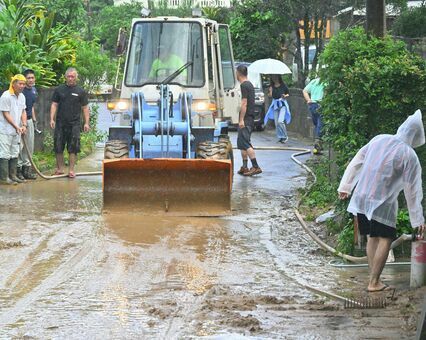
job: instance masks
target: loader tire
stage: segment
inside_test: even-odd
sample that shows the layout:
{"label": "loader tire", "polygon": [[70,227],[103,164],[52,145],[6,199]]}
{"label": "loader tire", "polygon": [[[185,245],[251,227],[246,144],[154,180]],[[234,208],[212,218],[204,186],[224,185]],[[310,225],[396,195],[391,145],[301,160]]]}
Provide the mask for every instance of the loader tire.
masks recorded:
{"label": "loader tire", "polygon": [[120,140],[111,140],[107,142],[106,142],[105,146],[104,159],[113,159],[128,158],[129,156],[129,148],[127,142]]}
{"label": "loader tire", "polygon": [[196,154],[197,159],[208,159],[223,160],[227,160],[225,159],[231,160],[232,168],[232,174],[234,169],[234,163],[232,145],[229,138],[224,138],[220,137],[218,142],[214,142],[208,141],[199,143]]}

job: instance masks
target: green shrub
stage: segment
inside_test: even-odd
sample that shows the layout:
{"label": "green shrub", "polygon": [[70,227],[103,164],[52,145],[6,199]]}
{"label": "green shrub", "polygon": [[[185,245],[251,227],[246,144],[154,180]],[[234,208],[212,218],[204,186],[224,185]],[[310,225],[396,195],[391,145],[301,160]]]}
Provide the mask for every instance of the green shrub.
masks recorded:
{"label": "green shrub", "polygon": [[115,74],[116,65],[109,59],[108,55],[102,52],[99,43],[96,41],[84,42],[86,41],[79,41],[76,47],[76,58],[74,66],[77,68],[79,77],[80,85],[85,88],[85,90],[91,93],[98,89],[99,85],[104,82],[107,83],[111,83]]}
{"label": "green shrub", "polygon": [[394,134],[401,123],[418,108],[424,108],[426,104],[426,69],[424,60],[408,52],[402,42],[397,42],[388,37],[383,39],[368,38],[361,28],[342,32],[332,39],[322,55],[322,63],[328,66],[320,74],[322,81],[327,83],[327,92],[322,104],[325,127],[325,138],[331,145],[336,152],[338,169],[342,173],[347,163],[363,145],[376,135],[384,133]]}
{"label": "green shrub", "polygon": [[[270,8],[265,8],[263,0],[247,0],[237,4],[236,5],[230,21],[230,30],[233,42],[233,49],[236,60],[253,61],[264,58],[272,57],[276,57],[280,49],[280,35],[285,28],[277,24],[279,19]],[[258,48],[253,48],[255,46]]]}
{"label": "green shrub", "polygon": [[[346,211],[348,201],[338,201],[335,190],[348,163],[360,148],[376,135],[386,133],[394,135],[401,123],[417,109],[426,108],[426,68],[425,61],[407,51],[404,43],[395,41],[388,37],[381,39],[367,37],[362,29],[354,29],[341,32],[330,41],[322,55],[322,63],[328,66],[320,71],[320,78],[327,84],[325,97],[322,103],[324,122],[324,138],[333,149],[336,159],[337,177],[329,178],[328,173],[329,165],[328,161],[320,161],[312,168],[318,177],[318,181],[302,201],[302,204],[309,208],[331,205],[335,205],[337,213],[344,216],[340,225],[329,226],[328,230],[339,233],[337,249],[344,252],[350,252],[353,248],[353,219]],[[407,211],[402,204],[397,221],[397,234],[412,233]],[[423,168],[426,160],[426,146],[416,149]],[[426,120],[426,111],[422,119]],[[424,171],[422,179],[426,180]]]}
{"label": "green shrub", "polygon": [[336,250],[346,254],[353,254],[354,246],[354,231],[353,218],[349,218],[344,226],[344,228],[340,231],[337,242]]}
{"label": "green shrub", "polygon": [[327,158],[323,158],[313,162],[309,162],[309,165],[314,172],[318,180],[312,185],[308,194],[302,198],[301,204],[313,208],[319,209],[320,211],[324,211],[334,204],[337,198],[337,184],[330,181],[330,179],[328,175],[329,171],[330,162]]}
{"label": "green shrub", "polygon": [[[99,113],[99,106],[96,104],[92,104],[90,110],[90,123],[91,129],[86,133],[81,133],[80,140],[80,152],[77,159],[81,159],[91,154],[95,150],[96,143],[101,142],[106,140],[106,133],[102,132],[97,129],[97,124]],[[55,155],[53,151],[53,137],[52,133],[46,133],[43,142],[43,151],[37,152],[34,153],[33,158],[38,168],[43,171],[54,169],[56,165]],[[68,161],[67,156],[66,158],[66,164]]]}
{"label": "green shrub", "polygon": [[415,8],[411,8],[405,11],[397,18],[392,27],[392,32],[394,35],[412,38],[425,37],[426,35],[426,6],[422,6]]}

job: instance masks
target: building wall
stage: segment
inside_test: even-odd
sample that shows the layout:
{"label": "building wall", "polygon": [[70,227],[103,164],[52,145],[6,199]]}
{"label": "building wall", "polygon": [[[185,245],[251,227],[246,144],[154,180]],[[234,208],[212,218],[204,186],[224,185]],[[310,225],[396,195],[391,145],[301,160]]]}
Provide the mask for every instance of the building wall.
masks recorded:
{"label": "building wall", "polygon": [[[231,0],[190,0],[192,8],[193,7],[231,7]],[[175,8],[188,3],[188,0],[167,0],[168,4],[169,7],[174,8]],[[115,0],[113,5],[120,5],[124,3],[128,3],[132,1],[130,0]],[[148,0],[134,0],[143,4],[143,6],[148,7]],[[154,0],[154,4],[155,3],[159,2],[159,0]]]}
{"label": "building wall", "polygon": [[287,131],[297,133],[306,138],[313,138],[313,125],[311,117],[305,100],[303,96],[302,89],[296,88],[289,88],[290,95],[287,99],[291,111],[292,117],[292,121],[287,127]]}

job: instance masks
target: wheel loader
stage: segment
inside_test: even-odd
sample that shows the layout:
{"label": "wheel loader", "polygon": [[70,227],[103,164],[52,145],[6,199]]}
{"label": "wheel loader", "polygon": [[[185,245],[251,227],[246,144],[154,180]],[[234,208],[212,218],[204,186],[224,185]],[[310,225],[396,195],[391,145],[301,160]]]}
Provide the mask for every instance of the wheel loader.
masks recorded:
{"label": "wheel loader", "polygon": [[126,53],[123,82],[119,100],[107,104],[117,125],[110,127],[103,165],[103,187],[104,209],[129,209],[146,214],[165,214],[192,216],[217,216],[229,214],[233,172],[232,146],[227,135],[228,125],[231,116],[238,114],[240,102],[239,87],[235,76],[232,47],[228,27],[204,18],[155,17],[133,19]]}

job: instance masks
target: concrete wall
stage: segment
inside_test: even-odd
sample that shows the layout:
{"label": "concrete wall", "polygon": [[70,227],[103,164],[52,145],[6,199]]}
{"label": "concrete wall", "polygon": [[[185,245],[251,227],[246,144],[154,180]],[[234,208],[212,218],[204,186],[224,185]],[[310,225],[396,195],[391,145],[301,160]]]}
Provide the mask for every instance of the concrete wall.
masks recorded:
{"label": "concrete wall", "polygon": [[303,96],[302,89],[296,88],[290,88],[290,96],[288,97],[288,101],[290,108],[292,116],[292,121],[287,127],[288,131],[297,133],[306,138],[313,138],[313,126],[308,107],[305,100]]}
{"label": "concrete wall", "polygon": [[47,89],[38,89],[38,98],[35,106],[36,116],[37,114],[38,128],[43,132],[40,134],[35,134],[35,151],[41,151],[43,148],[43,143],[44,139],[47,134],[52,134],[52,131],[50,127],[50,111],[51,99],[54,89],[55,88],[49,88]]}

